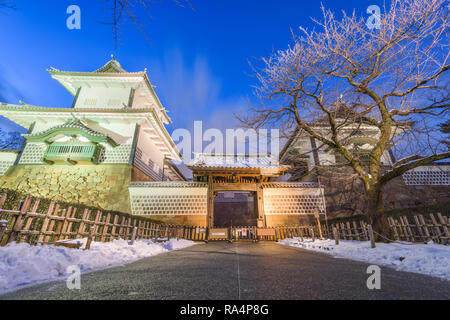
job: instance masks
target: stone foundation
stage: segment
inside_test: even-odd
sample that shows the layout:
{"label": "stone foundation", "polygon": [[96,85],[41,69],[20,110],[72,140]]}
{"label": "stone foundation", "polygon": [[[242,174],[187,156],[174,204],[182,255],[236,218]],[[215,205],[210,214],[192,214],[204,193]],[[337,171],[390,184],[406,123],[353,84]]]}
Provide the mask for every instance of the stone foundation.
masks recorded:
{"label": "stone foundation", "polygon": [[73,166],[63,165],[17,165],[10,168],[4,175],[0,177],[0,187],[10,189],[37,197],[50,199],[57,202],[62,201],[72,203],[75,205],[80,204],[96,207],[105,210],[118,211],[131,214],[128,187],[131,180],[131,176],[132,166],[124,164],[110,165],[77,165]]}

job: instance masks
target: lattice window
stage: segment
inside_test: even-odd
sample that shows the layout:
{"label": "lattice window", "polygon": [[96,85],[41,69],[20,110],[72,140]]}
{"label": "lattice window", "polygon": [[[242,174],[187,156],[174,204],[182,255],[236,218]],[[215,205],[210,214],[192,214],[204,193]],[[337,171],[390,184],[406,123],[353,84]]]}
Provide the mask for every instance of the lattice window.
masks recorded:
{"label": "lattice window", "polygon": [[291,215],[314,214],[315,209],[323,210],[323,197],[319,195],[304,195],[293,194],[289,195],[264,195],[264,209],[266,215]]}
{"label": "lattice window", "polygon": [[443,185],[447,186],[450,185],[450,168],[446,169],[430,170],[425,170],[409,171],[403,174],[403,179],[406,185]]}
{"label": "lattice window", "polygon": [[97,99],[95,98],[86,98],[84,101],[84,105],[87,106],[96,106],[97,104]]}
{"label": "lattice window", "polygon": [[207,195],[135,195],[131,197],[131,207],[133,214],[138,215],[207,215]]}

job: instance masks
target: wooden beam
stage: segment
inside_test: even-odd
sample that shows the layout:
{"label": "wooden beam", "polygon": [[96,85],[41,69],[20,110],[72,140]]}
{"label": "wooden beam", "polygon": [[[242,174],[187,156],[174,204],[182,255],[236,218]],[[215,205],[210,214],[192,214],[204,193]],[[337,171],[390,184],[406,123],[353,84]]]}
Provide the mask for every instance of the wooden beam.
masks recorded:
{"label": "wooden beam", "polygon": [[257,191],[257,185],[251,183],[247,184],[243,183],[214,183],[213,186],[213,191]]}

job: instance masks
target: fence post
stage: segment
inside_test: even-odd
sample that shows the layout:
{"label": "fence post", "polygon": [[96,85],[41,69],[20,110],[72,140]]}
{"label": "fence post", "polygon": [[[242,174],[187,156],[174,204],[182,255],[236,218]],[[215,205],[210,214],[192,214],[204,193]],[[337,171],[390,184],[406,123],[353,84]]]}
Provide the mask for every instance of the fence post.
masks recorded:
{"label": "fence post", "polygon": [[132,234],[131,241],[130,245],[134,245],[136,239],[137,229],[139,228],[135,227],[134,226]]}
{"label": "fence post", "polygon": [[[447,243],[449,242],[450,237],[450,233],[447,226],[447,222],[445,218],[443,217],[441,213],[437,213],[438,218],[441,224],[442,224],[442,228],[443,228]],[[0,238],[1,240],[1,236]]]}
{"label": "fence post", "polygon": [[434,239],[436,239],[436,241],[434,242],[442,243],[441,238],[441,234],[440,230],[439,225],[436,220],[433,214],[430,214],[430,217],[432,221],[433,226],[434,224],[435,235]]}
{"label": "fence post", "polygon": [[323,237],[320,221],[318,217],[317,222],[318,228],[320,239],[323,239]]}
{"label": "fence post", "polygon": [[20,232],[22,231],[23,222],[30,206],[31,204],[31,200],[32,200],[30,196],[27,196],[24,201],[21,208],[19,213],[12,227],[12,228],[8,241],[8,243],[14,242],[20,236]]}
{"label": "fence post", "polygon": [[354,228],[354,231],[356,236],[355,236],[357,241],[360,241],[360,232],[359,234],[358,229],[355,219],[352,223]]}
{"label": "fence post", "polygon": [[[101,242],[106,242],[106,241],[108,234],[109,226],[111,215],[110,213],[107,213],[106,219],[105,219],[102,232]],[[111,231],[111,235],[112,235],[112,229]],[[111,236],[110,238],[111,241]]]}
{"label": "fence post", "polygon": [[94,237],[95,230],[96,228],[95,226],[91,226],[90,228],[88,237],[86,245],[85,250],[89,250]]}
{"label": "fence post", "polygon": [[361,228],[364,235],[364,239],[367,240],[369,240],[367,233],[366,224],[362,221],[360,221]]}
{"label": "fence post", "polygon": [[376,246],[374,238],[373,230],[371,225],[369,223],[367,226],[370,240],[371,244],[371,248],[375,248]]}
{"label": "fence post", "polygon": [[425,236],[425,241],[429,241],[430,237],[430,233],[429,232],[428,227],[425,220],[424,219],[423,215],[419,215],[418,218],[419,216],[419,221],[421,222],[422,226]]}
{"label": "fence post", "polygon": [[313,243],[315,240],[314,229],[313,228],[309,229],[311,230],[312,240]]}
{"label": "fence post", "polygon": [[2,239],[4,234],[6,230],[7,224],[7,222],[3,221],[1,221],[0,224],[0,244],[2,243]]}
{"label": "fence post", "polygon": [[339,245],[339,238],[338,233],[336,227],[333,226],[333,233],[335,240],[335,244],[338,245]]}

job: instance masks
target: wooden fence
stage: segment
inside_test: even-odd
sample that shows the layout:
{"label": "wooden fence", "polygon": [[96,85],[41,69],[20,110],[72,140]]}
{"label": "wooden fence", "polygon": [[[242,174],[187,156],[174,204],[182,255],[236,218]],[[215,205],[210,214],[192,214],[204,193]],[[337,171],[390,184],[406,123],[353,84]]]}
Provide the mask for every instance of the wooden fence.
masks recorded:
{"label": "wooden fence", "polygon": [[[53,201],[43,210],[39,210],[41,200],[27,196],[20,204],[18,209],[12,210],[3,209],[8,195],[3,193],[0,197],[0,246],[12,242],[26,242],[32,244],[45,244],[56,243],[60,246],[65,240],[88,238],[87,249],[92,241],[105,242],[117,239],[131,240],[131,244],[137,239],[153,239],[157,241],[164,241],[173,238],[197,241],[208,241],[209,228],[189,226],[162,225],[144,217],[106,213],[100,210],[86,209],[80,209],[73,206],[62,207]],[[234,227],[228,228],[228,240],[235,241],[247,240],[252,241],[264,240],[269,241],[275,241],[288,238],[299,237],[317,238],[321,237],[347,240],[370,241],[369,225],[360,218],[358,221],[337,222],[330,220],[326,223],[315,224],[303,226],[283,226],[272,228],[257,228],[253,226]],[[432,240],[436,243],[446,244],[450,243],[449,218],[438,213],[427,216],[417,215],[411,217],[403,216],[388,219],[390,225],[393,230],[394,239],[388,240],[399,240],[411,242],[424,242]]]}
{"label": "wooden fence", "polygon": [[8,195],[4,192],[0,197],[0,247],[12,242],[26,242],[32,244],[43,244],[56,243],[61,244],[66,240],[84,238],[88,237],[92,241],[106,242],[115,239],[122,239],[134,241],[136,239],[145,239],[166,240],[172,238],[180,238],[201,241],[206,239],[206,233],[203,228],[195,227],[160,225],[147,218],[135,216],[106,213],[99,210],[84,209],[81,213],[74,205],[63,208],[55,202],[51,202],[45,212],[39,212],[39,207],[41,200],[27,196],[21,203],[17,210],[8,210],[3,208]]}
{"label": "wooden fence", "polygon": [[[450,243],[450,222],[447,216],[437,213],[436,215],[430,214],[426,218],[422,215],[392,217],[388,217],[389,224],[393,231],[394,239],[384,239],[386,240],[397,241],[420,242],[434,241],[435,243],[446,244]],[[331,220],[327,223],[322,221],[321,226],[324,237],[330,238],[334,238],[333,232],[333,228],[336,229],[339,239],[348,240],[369,241],[368,224],[361,219],[357,221],[335,222]]]}

